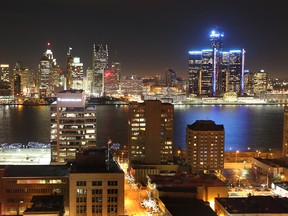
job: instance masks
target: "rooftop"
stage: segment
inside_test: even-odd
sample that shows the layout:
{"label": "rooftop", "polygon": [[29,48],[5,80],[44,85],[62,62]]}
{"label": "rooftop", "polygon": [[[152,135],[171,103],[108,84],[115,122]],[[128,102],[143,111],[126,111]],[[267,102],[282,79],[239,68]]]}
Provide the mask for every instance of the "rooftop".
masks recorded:
{"label": "rooftop", "polygon": [[36,212],[47,212],[45,213],[52,212],[63,212],[64,210],[64,197],[61,195],[51,195],[49,196],[33,196],[32,200],[31,202],[33,203],[31,207],[26,209],[25,212],[25,213]]}
{"label": "rooftop", "polygon": [[188,128],[192,130],[199,131],[224,131],[224,126],[222,125],[216,125],[214,121],[210,120],[195,120],[197,121],[190,125],[187,125]]}
{"label": "rooftop", "polygon": [[219,179],[216,176],[212,175],[205,174],[201,175],[191,174],[182,174],[184,173],[178,174],[178,173],[174,175],[149,175],[150,181],[152,183],[156,183],[158,191],[162,191],[166,190],[173,191],[182,191],[193,192],[196,186],[203,185],[209,186],[212,187],[225,187],[226,185]]}
{"label": "rooftop", "polygon": [[113,156],[109,150],[109,161],[108,163],[108,158],[107,149],[105,148],[99,148],[97,149],[88,149],[78,153],[76,156],[76,160],[71,161],[70,172],[73,173],[123,173],[123,172],[118,163],[114,160]]}
{"label": "rooftop", "polygon": [[165,206],[168,210],[173,216],[180,216],[187,215],[188,212],[191,212],[191,215],[212,216],[216,216],[217,215],[210,207],[208,203],[206,203],[202,200],[193,199],[185,198],[175,198],[161,197],[161,201],[165,204]]}
{"label": "rooftop", "polygon": [[274,213],[288,213],[288,198],[277,198],[270,196],[248,196],[250,197],[240,198],[215,198],[215,200],[221,204],[226,210],[229,213],[235,213],[239,214],[252,213],[256,214],[263,213],[269,214]]}
{"label": "rooftop", "polygon": [[26,178],[33,177],[67,177],[68,175],[68,167],[64,165],[7,165],[4,172],[4,176],[2,177],[22,177]]}

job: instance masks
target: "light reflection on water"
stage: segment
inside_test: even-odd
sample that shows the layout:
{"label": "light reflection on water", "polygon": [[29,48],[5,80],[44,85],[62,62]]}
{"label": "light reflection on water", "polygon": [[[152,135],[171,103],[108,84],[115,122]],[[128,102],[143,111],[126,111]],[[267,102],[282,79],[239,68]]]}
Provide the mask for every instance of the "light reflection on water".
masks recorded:
{"label": "light reflection on water", "polygon": [[[264,105],[249,106],[223,105],[211,105],[207,106],[199,105],[183,105],[179,106],[175,106],[175,147],[180,146],[185,149],[186,126],[193,123],[197,120],[212,120],[219,124],[223,124],[225,129],[225,150],[228,151],[231,147],[233,152],[234,150],[246,151],[249,146],[251,150],[267,150],[270,148],[280,150],[282,145],[283,117],[283,112],[284,108],[282,106]],[[50,137],[50,123],[49,106],[0,106],[0,143],[23,143],[34,142],[49,143]],[[100,146],[105,146],[109,138],[116,143],[120,143],[122,146],[127,145],[128,137],[127,132],[128,128],[127,124],[128,112],[127,106],[117,105],[102,105],[97,106],[98,142]]]}

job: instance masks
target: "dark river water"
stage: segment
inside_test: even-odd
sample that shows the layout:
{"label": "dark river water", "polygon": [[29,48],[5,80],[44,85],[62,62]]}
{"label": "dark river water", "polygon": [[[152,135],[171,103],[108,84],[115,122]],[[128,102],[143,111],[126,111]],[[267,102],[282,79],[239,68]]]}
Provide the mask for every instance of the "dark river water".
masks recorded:
{"label": "dark river water", "polygon": [[[281,150],[282,146],[283,122],[283,113],[284,107],[275,105],[175,105],[174,109],[175,115],[174,123],[175,135],[175,147],[181,146],[185,150],[185,140],[186,126],[193,123],[197,120],[212,120],[219,124],[223,124],[225,129],[225,150],[229,151],[230,149],[244,151],[249,148],[252,150],[260,150],[264,151],[270,148],[274,150]],[[25,143],[32,142],[49,143],[50,129],[50,113],[49,106],[26,106],[2,105],[0,108],[0,144],[5,143]],[[97,125],[98,137],[97,142],[99,146],[105,146],[109,137],[114,143],[118,143],[122,146],[127,145],[128,135],[127,131],[128,105],[97,105]]]}

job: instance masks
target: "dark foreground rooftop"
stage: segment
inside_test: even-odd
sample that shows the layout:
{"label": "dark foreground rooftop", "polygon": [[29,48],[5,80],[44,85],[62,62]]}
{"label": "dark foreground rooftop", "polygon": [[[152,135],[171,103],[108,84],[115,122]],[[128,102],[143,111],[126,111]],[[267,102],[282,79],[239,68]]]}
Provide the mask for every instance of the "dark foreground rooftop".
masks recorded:
{"label": "dark foreground rooftop", "polygon": [[205,202],[202,200],[193,199],[185,198],[173,198],[161,197],[162,202],[163,202],[170,213],[174,216],[196,215],[203,216],[216,216],[217,214],[210,208],[209,203]]}
{"label": "dark foreground rooftop", "polygon": [[239,214],[252,213],[257,214],[264,213],[268,215],[269,214],[275,214],[288,213],[288,198],[278,198],[270,196],[248,196],[250,197],[240,198],[215,198],[215,201],[219,203],[225,208],[228,213],[235,213]]}

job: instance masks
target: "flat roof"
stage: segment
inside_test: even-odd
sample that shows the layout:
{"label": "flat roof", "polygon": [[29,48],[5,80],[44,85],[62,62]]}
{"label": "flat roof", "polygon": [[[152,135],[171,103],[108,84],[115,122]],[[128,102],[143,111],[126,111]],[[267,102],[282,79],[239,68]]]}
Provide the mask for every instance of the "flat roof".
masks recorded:
{"label": "flat roof", "polygon": [[184,198],[177,198],[173,197],[173,198],[164,197],[160,197],[161,201],[165,204],[165,206],[168,210],[173,216],[181,216],[186,215],[190,212],[189,216],[190,215],[194,215],[209,216],[216,216],[217,214],[213,211],[209,205],[209,203],[205,203],[203,200]]}
{"label": "flat roof", "polygon": [[68,167],[65,165],[7,165],[5,169],[3,177],[21,177],[25,178],[34,177],[68,177]]}
{"label": "flat roof", "polygon": [[263,163],[272,167],[279,167],[279,166],[281,167],[288,168],[288,164],[285,160],[279,159],[275,159],[261,158],[257,157],[259,158],[254,158],[257,160],[262,163]]}
{"label": "flat roof", "polygon": [[110,150],[109,153],[109,163],[108,161],[107,148],[97,148],[95,149],[91,149],[83,150],[83,152],[81,152],[77,153],[76,158],[75,160],[71,161],[70,166],[70,173],[124,173],[119,165],[115,160]]}
{"label": "flat roof", "polygon": [[233,213],[241,214],[248,213],[255,213],[253,214],[262,213],[270,214],[273,213],[288,213],[288,198],[278,198],[270,196],[247,196],[249,197],[241,198],[215,198],[216,201],[221,204],[223,208],[225,208],[227,212],[232,214]]}
{"label": "flat roof", "polygon": [[189,187],[193,192],[193,188],[198,187],[196,186],[203,185],[213,187],[226,187],[225,183],[216,177],[216,176],[208,174],[199,175],[193,174],[176,173],[175,175],[148,175],[151,181],[151,183],[156,183],[158,191],[167,190],[168,187],[170,192],[171,191],[184,191],[184,190],[188,191]]}

